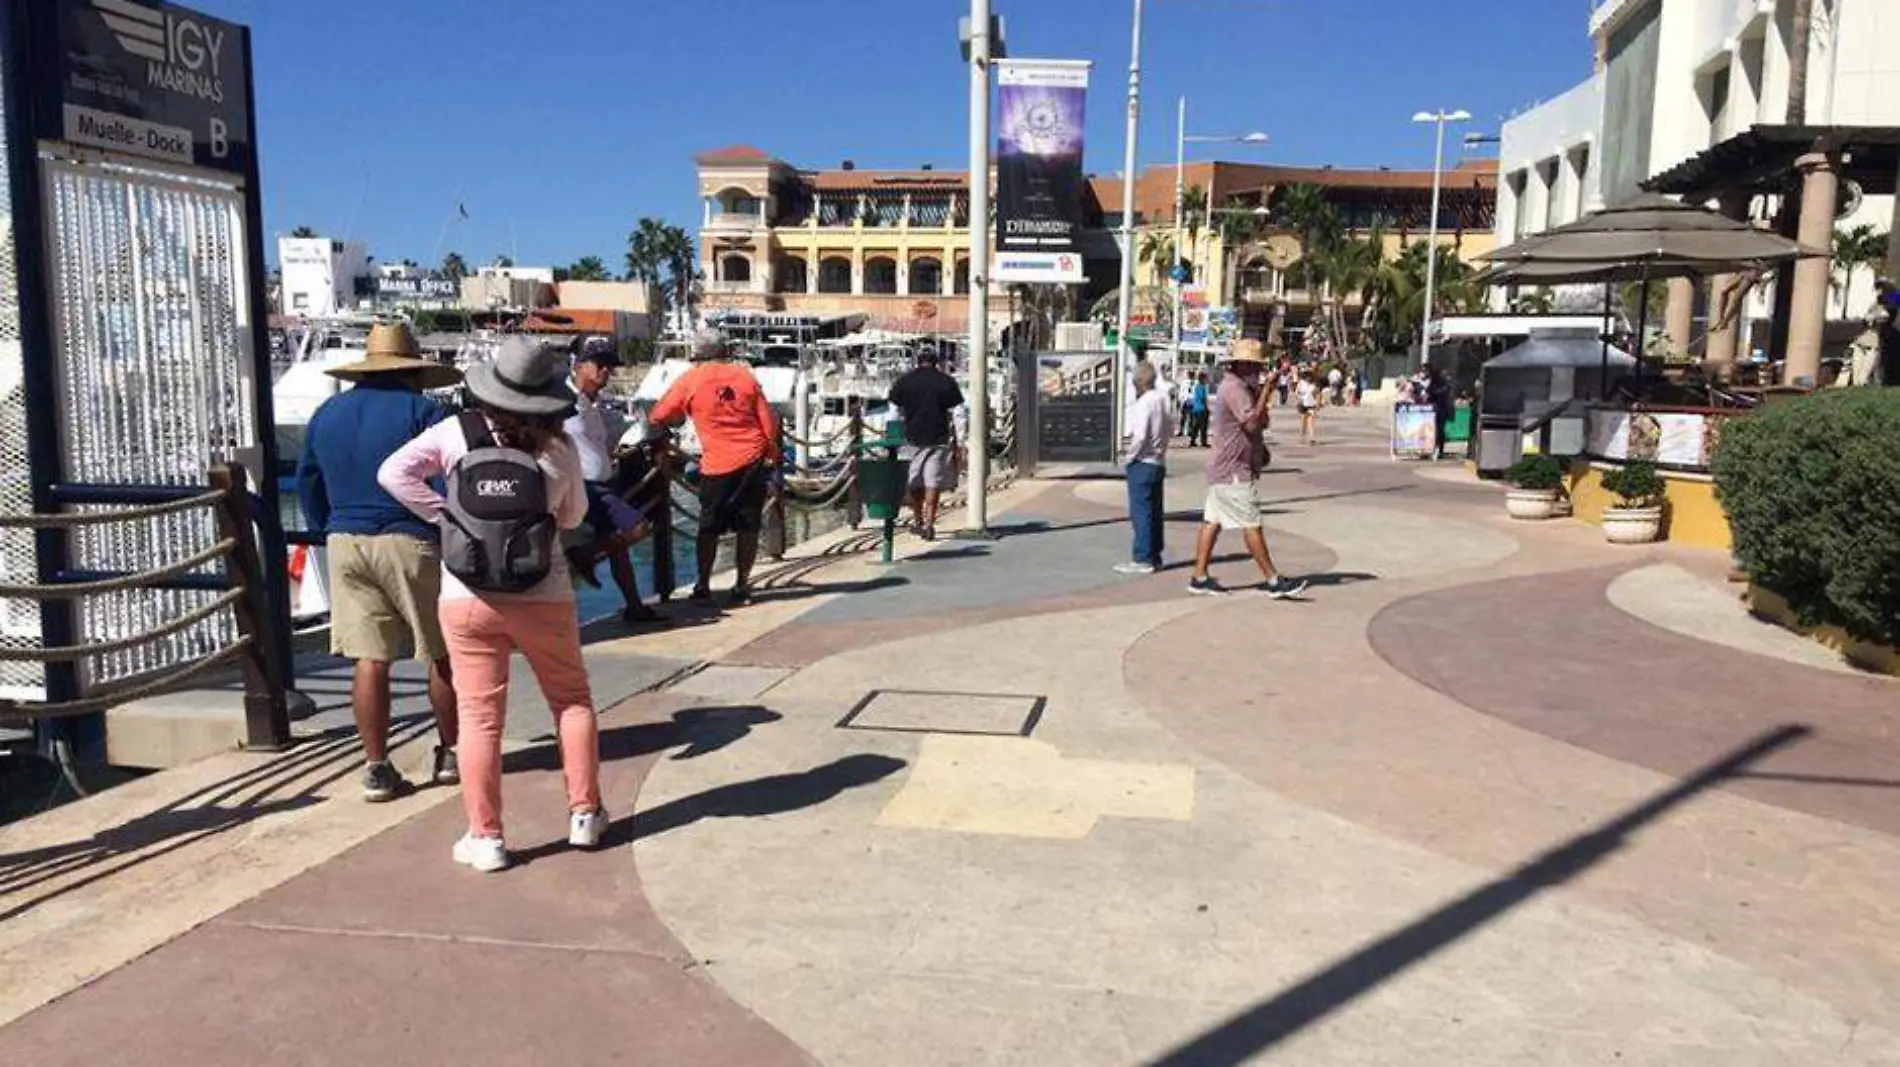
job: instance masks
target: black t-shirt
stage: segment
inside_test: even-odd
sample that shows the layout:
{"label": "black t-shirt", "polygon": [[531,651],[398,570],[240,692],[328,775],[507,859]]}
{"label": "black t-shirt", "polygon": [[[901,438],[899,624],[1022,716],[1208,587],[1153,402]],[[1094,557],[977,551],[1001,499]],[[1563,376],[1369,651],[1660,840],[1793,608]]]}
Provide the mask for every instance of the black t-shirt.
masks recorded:
{"label": "black t-shirt", "polygon": [[964,403],[964,398],[955,380],[935,367],[921,366],[902,376],[891,388],[890,399],[899,409],[903,418],[906,443],[918,447],[934,447],[948,444],[951,440],[951,412]]}

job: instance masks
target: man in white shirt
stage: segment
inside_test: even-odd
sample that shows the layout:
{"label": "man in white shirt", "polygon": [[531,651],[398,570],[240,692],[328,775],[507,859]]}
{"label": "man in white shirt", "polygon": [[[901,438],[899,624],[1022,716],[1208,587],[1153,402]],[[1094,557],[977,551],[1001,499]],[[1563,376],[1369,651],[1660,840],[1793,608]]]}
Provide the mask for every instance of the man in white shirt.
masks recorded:
{"label": "man in white shirt", "polygon": [[1165,510],[1163,502],[1168,444],[1175,434],[1170,403],[1165,392],[1156,388],[1157,372],[1153,365],[1145,360],[1137,365],[1132,379],[1136,396],[1127,413],[1123,455],[1133,538],[1132,560],[1115,566],[1116,572],[1134,575],[1151,575],[1160,570],[1163,561]]}
{"label": "man in white shirt", "polygon": [[590,542],[568,549],[569,564],[582,581],[599,586],[593,572],[600,557],[606,557],[613,580],[626,601],[622,619],[630,625],[662,623],[664,616],[642,602],[629,552],[631,545],[645,535],[646,526],[638,511],[610,489],[614,473],[613,451],[618,437],[609,425],[610,415],[599,407],[599,399],[619,362],[612,340],[602,337],[589,337],[575,357],[572,383],[576,397],[574,414],[562,426],[575,447],[589,499],[588,521],[582,528]]}

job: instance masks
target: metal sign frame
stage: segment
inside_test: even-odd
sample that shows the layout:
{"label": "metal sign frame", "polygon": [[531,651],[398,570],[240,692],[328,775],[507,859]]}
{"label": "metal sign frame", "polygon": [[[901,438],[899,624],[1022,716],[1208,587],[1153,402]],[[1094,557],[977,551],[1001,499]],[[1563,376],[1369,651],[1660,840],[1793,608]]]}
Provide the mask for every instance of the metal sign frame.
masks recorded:
{"label": "metal sign frame", "polygon": [[[61,449],[59,368],[56,364],[56,315],[49,273],[53,261],[47,233],[46,175],[63,160],[114,162],[142,170],[201,180],[213,174],[241,198],[242,302],[248,308],[251,406],[257,439],[248,446],[259,461],[258,523],[271,619],[269,653],[289,678],[290,657],[287,561],[279,516],[278,457],[269,365],[268,313],[250,33],[247,27],[234,26],[233,56],[241,68],[244,152],[239,166],[224,172],[156,160],[148,154],[124,154],[39,140],[48,87],[67,57],[42,54],[34,45],[54,33],[47,21],[62,18],[62,0],[0,0],[0,104],[4,105],[5,150],[15,246],[31,503],[34,512],[55,513],[79,494],[94,502],[111,495],[111,486],[72,486]],[[73,570],[72,544],[61,530],[40,530],[35,538],[36,581],[52,585]],[[45,645],[71,645],[79,639],[76,613],[70,601],[48,600],[40,606],[41,640]],[[84,755],[97,756],[103,748],[103,719],[90,716],[50,721],[43,729],[74,744]],[[73,700],[83,695],[82,675],[74,663],[48,663],[43,684],[47,701]]]}

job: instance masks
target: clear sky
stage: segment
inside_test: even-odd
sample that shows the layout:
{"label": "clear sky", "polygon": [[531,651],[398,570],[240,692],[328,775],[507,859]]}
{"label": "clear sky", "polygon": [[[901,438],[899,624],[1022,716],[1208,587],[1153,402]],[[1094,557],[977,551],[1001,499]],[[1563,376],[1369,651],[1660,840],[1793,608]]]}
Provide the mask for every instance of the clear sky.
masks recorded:
{"label": "clear sky", "polygon": [[[309,224],[323,234],[367,240],[378,259],[433,262],[452,249],[476,263],[507,253],[523,264],[562,264],[591,253],[621,270],[626,232],[646,213],[693,227],[699,219],[691,155],[710,148],[748,142],[799,166],[963,167],[967,162],[968,82],[954,36],[961,0],[185,0],[187,5],[253,27],[267,234]],[[1175,97],[1188,96],[1190,133],[1269,132],[1269,146],[1200,146],[1199,157],[1306,164],[1430,166],[1431,132],[1408,121],[1417,109],[1464,107],[1477,117],[1469,129],[1494,134],[1503,118],[1567,88],[1589,74],[1588,0],[1149,0],[1144,46],[1141,163],[1172,162]],[[1132,0],[996,0],[1013,56],[1092,59],[1086,166],[1101,175],[1120,171]],[[450,224],[459,197],[470,217]]]}

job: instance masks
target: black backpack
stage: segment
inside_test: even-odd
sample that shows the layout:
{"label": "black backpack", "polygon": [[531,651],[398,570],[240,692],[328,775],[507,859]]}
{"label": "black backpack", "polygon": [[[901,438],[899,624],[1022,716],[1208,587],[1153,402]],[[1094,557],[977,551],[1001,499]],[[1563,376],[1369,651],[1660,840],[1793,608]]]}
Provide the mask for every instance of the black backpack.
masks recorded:
{"label": "black backpack", "polygon": [[521,450],[499,445],[482,415],[468,411],[459,420],[469,451],[448,473],[442,530],[442,557],[445,569],[472,590],[501,593],[521,593],[548,577],[559,533],[549,509],[546,479],[535,457]]}

